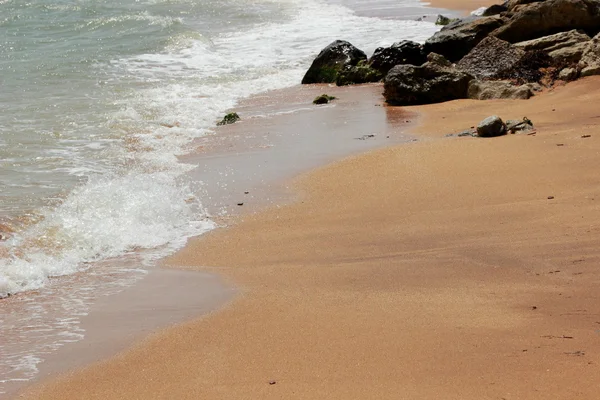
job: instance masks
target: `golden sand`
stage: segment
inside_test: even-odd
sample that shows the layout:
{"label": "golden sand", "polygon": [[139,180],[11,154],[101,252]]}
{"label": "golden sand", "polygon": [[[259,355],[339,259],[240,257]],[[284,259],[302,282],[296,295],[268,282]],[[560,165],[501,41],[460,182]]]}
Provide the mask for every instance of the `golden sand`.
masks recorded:
{"label": "golden sand", "polygon": [[[162,331],[117,357],[50,382],[30,392],[28,398],[47,399],[458,399],[597,399],[600,387],[600,304],[599,300],[600,178],[597,169],[600,146],[599,78],[587,78],[525,101],[459,101],[414,108],[424,115],[417,132],[424,140],[338,161],[304,176],[296,182],[302,201],[242,218],[236,225],[199,238],[167,262],[171,267],[219,271],[244,292],[234,302],[212,316]],[[529,117],[536,125],[537,135],[512,135],[490,139],[443,137],[447,134],[467,128],[492,113],[505,118]]]}

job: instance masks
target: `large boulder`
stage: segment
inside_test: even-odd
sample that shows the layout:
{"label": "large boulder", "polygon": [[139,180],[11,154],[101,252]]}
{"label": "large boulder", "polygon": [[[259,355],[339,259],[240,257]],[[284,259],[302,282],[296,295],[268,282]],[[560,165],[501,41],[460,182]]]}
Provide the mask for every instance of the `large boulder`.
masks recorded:
{"label": "large boulder", "polygon": [[515,46],[527,50],[538,50],[545,51],[554,61],[569,63],[574,62],[578,62],[581,58],[591,39],[588,35],[583,32],[574,29],[569,31],[546,36],[526,41],[516,43]]}
{"label": "large boulder", "polygon": [[506,23],[494,31],[492,35],[512,43],[533,39],[567,30],[581,29],[589,33],[597,33],[600,29],[600,2],[596,0],[548,0],[524,5],[517,9]]}
{"label": "large boulder", "polygon": [[491,32],[496,30],[505,23],[506,18],[495,14],[495,16],[483,17],[471,16],[453,22],[446,26],[426,41],[423,47],[425,54],[432,52],[437,53],[442,55],[452,62],[456,62],[464,56]]}
{"label": "large boulder", "polygon": [[525,84],[517,86],[508,81],[488,81],[472,80],[469,85],[468,92],[468,98],[471,99],[481,100],[500,99],[528,99],[534,95],[534,87],[530,84]]}
{"label": "large boulder", "polygon": [[332,83],[336,81],[339,72],[347,66],[356,66],[361,60],[368,60],[365,53],[346,41],[337,40],[326,47],[319,53],[302,80],[302,84],[321,83]]}
{"label": "large boulder", "polygon": [[434,103],[457,99],[466,98],[469,82],[474,78],[470,75],[449,66],[448,61],[442,62],[435,61],[440,58],[429,55],[430,60],[421,66],[408,65],[398,65],[392,68],[384,79],[384,97],[389,104],[398,105],[413,105]]}
{"label": "large boulder", "polygon": [[525,55],[525,50],[516,47],[507,42],[489,35],[479,43],[464,57],[457,63],[456,67],[461,70],[467,72],[480,79],[494,79],[505,75],[508,71],[512,70],[515,66]]}
{"label": "large boulder", "polygon": [[400,42],[395,43],[389,47],[385,48],[381,47],[376,49],[369,61],[370,66],[384,75],[394,66],[404,64],[421,65],[426,62],[426,57],[420,44],[412,41],[405,40]]}

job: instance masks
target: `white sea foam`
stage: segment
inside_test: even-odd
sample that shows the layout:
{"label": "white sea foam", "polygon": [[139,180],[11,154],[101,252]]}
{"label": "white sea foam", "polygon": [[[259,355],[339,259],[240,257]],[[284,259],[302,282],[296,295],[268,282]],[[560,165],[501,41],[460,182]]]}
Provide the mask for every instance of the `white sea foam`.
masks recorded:
{"label": "white sea foam", "polygon": [[[92,294],[111,293],[121,286],[138,280],[140,264],[148,264],[184,245],[188,237],[202,233],[215,227],[204,212],[201,200],[182,176],[192,167],[180,163],[176,157],[187,152],[193,139],[210,133],[217,120],[239,100],[257,93],[298,84],[317,52],[335,39],[346,39],[369,54],[377,47],[408,39],[422,42],[438,29],[433,23],[412,21],[382,20],[356,16],[349,9],[317,0],[280,0],[293,10],[288,19],[257,24],[242,31],[226,31],[210,38],[187,31],[169,40],[162,51],[112,60],[108,65],[97,62],[99,85],[115,89],[102,135],[75,118],[64,123],[63,130],[90,130],[89,140],[66,139],[59,141],[60,147],[48,149],[40,155],[39,164],[52,163],[53,171],[74,177],[80,184],[51,205],[36,212],[37,223],[0,243],[0,296],[40,288],[52,295],[41,304],[39,299],[29,304],[26,318],[22,316],[0,320],[5,326],[32,322],[26,335],[39,335],[40,340],[25,348],[18,348],[20,337],[16,334],[5,347],[0,346],[0,375],[4,367],[17,366],[6,381],[33,377],[40,356],[67,342],[79,339],[83,333],[79,327],[79,317],[86,314]],[[164,18],[142,13],[121,19],[110,17],[93,20],[94,28],[139,19],[166,27],[183,23],[179,18]],[[46,286],[52,277],[65,276],[82,271],[88,278],[64,291],[58,287]],[[121,262],[101,262],[134,253],[138,255],[135,264],[116,268]],[[60,319],[47,320],[48,310],[49,306]],[[39,165],[34,165],[40,175],[45,172]],[[56,134],[49,130],[46,135]]]}

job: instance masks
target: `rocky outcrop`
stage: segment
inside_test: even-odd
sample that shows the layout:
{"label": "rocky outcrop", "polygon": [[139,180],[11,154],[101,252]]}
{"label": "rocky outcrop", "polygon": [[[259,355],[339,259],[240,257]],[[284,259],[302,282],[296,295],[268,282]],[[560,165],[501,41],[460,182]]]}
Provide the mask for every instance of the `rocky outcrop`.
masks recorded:
{"label": "rocky outcrop", "polygon": [[522,49],[514,46],[507,42],[491,36],[483,40],[456,64],[457,68],[470,74],[480,79],[491,79],[506,75],[510,70],[514,69],[515,65],[523,58],[526,52]]}
{"label": "rocky outcrop", "polygon": [[477,135],[480,137],[494,137],[504,135],[507,133],[507,128],[505,124],[500,117],[496,116],[490,116],[479,123],[477,127]]}
{"label": "rocky outcrop", "polygon": [[349,66],[356,66],[361,61],[366,61],[367,57],[365,53],[346,41],[337,40],[326,47],[320,52],[303,78],[302,84],[319,83],[331,83],[335,82],[340,71]]}
{"label": "rocky outcrop", "polygon": [[585,49],[588,47],[588,43],[591,39],[588,35],[581,31],[576,30],[572,30],[517,43],[514,45],[527,51],[538,50],[545,51],[554,60],[558,62],[578,62],[581,58]]}
{"label": "rocky outcrop", "polygon": [[582,77],[594,75],[600,75],[600,34],[597,34],[591,41],[587,43],[586,47],[583,52],[580,60],[577,66],[581,69],[580,76]]}
{"label": "rocky outcrop", "polygon": [[485,11],[481,14],[484,16],[490,16],[497,15],[508,10],[507,6],[503,4],[502,5],[498,4],[497,5],[493,5],[485,9]]}
{"label": "rocky outcrop", "polygon": [[346,66],[337,74],[336,83],[339,86],[376,82],[380,81],[385,75],[373,68],[364,59],[355,66]]}
{"label": "rocky outcrop", "polygon": [[487,17],[468,17],[451,23],[443,28],[433,36],[426,41],[423,47],[425,53],[435,52],[442,55],[452,62],[456,62],[464,56],[482,40],[492,32],[498,29],[506,20],[504,17],[496,15]]}
{"label": "rocky outcrop", "polygon": [[514,10],[516,10],[507,22],[492,33],[495,37],[514,43],[541,37],[563,31],[575,29],[581,29],[587,32],[597,33],[600,28],[600,3],[596,0],[548,0],[524,5]]}
{"label": "rocky outcrop", "polygon": [[488,81],[472,80],[469,85],[468,92],[468,98],[471,99],[481,100],[500,99],[528,99],[534,95],[534,86],[531,84],[525,84],[518,86],[514,85],[508,81]]}
{"label": "rocky outcrop", "polygon": [[400,42],[395,43],[391,46],[386,48],[381,47],[376,49],[369,61],[370,66],[384,75],[388,73],[390,69],[396,65],[406,64],[417,65],[421,65],[426,62],[426,56],[421,45],[412,41],[405,40]]}
{"label": "rocky outcrop", "polygon": [[384,96],[387,102],[394,105],[411,105],[435,103],[456,99],[466,98],[469,84],[473,77],[468,74],[450,67],[445,63],[436,62],[436,57],[431,56],[429,61],[421,66],[407,65],[398,65],[392,68],[384,79]]}

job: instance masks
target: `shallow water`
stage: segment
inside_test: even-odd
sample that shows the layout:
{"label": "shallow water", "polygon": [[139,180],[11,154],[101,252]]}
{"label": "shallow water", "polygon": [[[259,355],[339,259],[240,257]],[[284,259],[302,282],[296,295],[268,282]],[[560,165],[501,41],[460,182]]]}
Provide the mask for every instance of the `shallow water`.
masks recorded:
{"label": "shallow water", "polygon": [[402,12],[367,11],[364,2],[356,1],[356,13],[343,1],[299,0],[195,1],[191,0],[99,1],[38,0],[26,3],[0,0],[0,230],[8,239],[0,243],[0,297],[22,293],[0,302],[0,394],[3,382],[34,378],[38,363],[63,344],[78,340],[84,335],[79,320],[99,296],[110,295],[140,279],[156,260],[180,248],[190,236],[200,234],[214,227],[203,206],[201,182],[190,182],[187,173],[195,166],[182,163],[178,157],[191,151],[194,139],[211,134],[216,121],[239,100],[263,91],[296,85],[316,53],[331,41],[343,37],[370,54],[378,46],[404,39],[422,41],[438,29],[431,23],[412,20],[419,14],[436,14],[411,1],[397,4]]}

